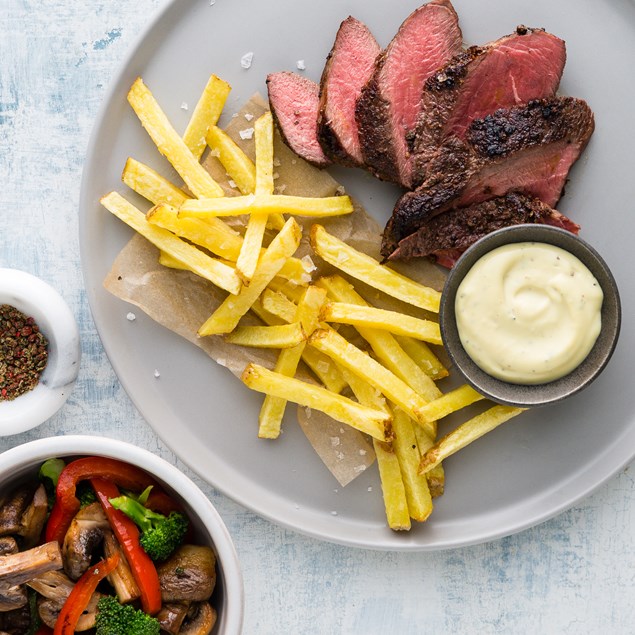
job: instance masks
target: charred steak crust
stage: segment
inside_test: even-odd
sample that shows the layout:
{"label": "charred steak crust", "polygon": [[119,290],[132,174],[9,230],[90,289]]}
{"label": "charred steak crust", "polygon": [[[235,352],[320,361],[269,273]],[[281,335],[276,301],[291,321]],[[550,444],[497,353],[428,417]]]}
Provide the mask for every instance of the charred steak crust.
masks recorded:
{"label": "charred steak crust", "polygon": [[408,236],[400,242],[398,249],[391,255],[391,259],[405,259],[417,257],[433,256],[444,266],[451,265],[453,260],[479,239],[491,232],[504,227],[520,224],[548,224],[563,228],[577,234],[580,227],[552,208],[536,198],[515,192],[511,193],[463,208],[451,210],[433,217],[421,226],[417,232]]}
{"label": "charred steak crust", "polygon": [[552,97],[557,90],[566,59],[565,42],[544,30],[518,26],[515,32],[482,46],[473,46],[455,56],[427,80],[422,93],[421,108],[416,125],[408,134],[407,140],[413,163],[412,182],[415,187],[425,180],[428,163],[445,138],[452,135],[463,137],[472,119],[481,118],[500,108],[508,108],[530,100]]}
{"label": "charred steak crust", "polygon": [[363,87],[370,78],[374,68],[375,61],[381,49],[366,25],[350,16],[340,24],[333,46],[328,55],[321,77],[319,95],[320,100],[317,127],[318,140],[326,156],[335,163],[351,167],[362,167],[363,161],[355,112],[355,105]]}
{"label": "charred steak crust", "polygon": [[578,139],[577,131],[586,130],[593,125],[593,115],[590,109],[579,109],[580,100],[570,97],[556,99],[531,101],[524,107],[516,107],[498,111],[481,119],[473,121],[466,136],[467,141],[479,156],[486,158],[504,157],[534,145],[550,143],[569,138],[572,142]]}
{"label": "charred steak crust", "polygon": [[[526,105],[500,110],[484,118],[473,121],[465,140],[450,138],[441,146],[432,161],[426,181],[418,188],[403,195],[397,202],[383,235],[382,254],[386,259],[395,251],[402,240],[414,232],[431,217],[455,207],[461,207],[512,191],[525,191],[524,182],[532,173],[543,174],[550,166],[552,160],[559,162],[567,147],[570,149],[564,174],[559,175],[554,187],[561,192],[568,169],[585,147],[594,129],[593,112],[583,100],[570,97],[555,97],[549,99],[535,100]],[[530,166],[523,164],[523,170],[514,171],[514,161],[522,162],[523,158],[530,161]],[[488,172],[485,184],[480,184],[478,176]],[[474,193],[469,190],[472,184],[485,188]],[[557,200],[557,195],[555,201],[544,201],[553,206]],[[479,200],[470,200],[474,195]]]}
{"label": "charred steak crust", "polygon": [[[355,112],[365,167],[379,179],[394,182],[407,187],[411,187],[411,169],[406,137],[408,130],[415,125],[420,106],[421,91],[425,82],[435,70],[444,64],[461,50],[462,36],[458,23],[458,17],[449,0],[431,0],[408,16],[387,48],[377,56],[374,70],[371,77],[363,88],[357,102]],[[402,120],[404,111],[412,118],[412,122]]]}

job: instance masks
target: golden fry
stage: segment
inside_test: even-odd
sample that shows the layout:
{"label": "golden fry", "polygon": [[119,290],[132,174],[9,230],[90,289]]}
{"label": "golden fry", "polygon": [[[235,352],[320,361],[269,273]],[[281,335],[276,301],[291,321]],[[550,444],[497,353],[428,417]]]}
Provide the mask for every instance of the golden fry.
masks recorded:
{"label": "golden fry", "polygon": [[235,183],[242,194],[251,194],[255,192],[256,173],[256,169],[254,164],[251,160],[242,150],[228,134],[216,126],[210,126],[207,133],[207,143],[214,154],[219,160],[225,169],[228,175]]}
{"label": "golden fry", "polygon": [[219,198],[202,198],[185,201],[179,210],[179,215],[200,217],[217,216],[232,216],[245,214],[264,213],[268,214],[281,213],[311,217],[324,217],[345,215],[353,212],[352,202],[348,196],[338,196],[318,198],[272,194],[268,195],[247,194],[242,196]]}
{"label": "golden fry", "polygon": [[469,385],[463,385],[447,393],[430,402],[420,410],[420,416],[430,421],[435,421],[472,404],[484,398]]}
{"label": "golden fry", "polygon": [[300,405],[323,412],[336,420],[351,426],[379,440],[386,441],[391,438],[391,418],[389,414],[363,406],[356,402],[318,386],[268,370],[255,364],[249,364],[243,373],[241,379],[246,385],[254,390],[282,398]]}
{"label": "golden fry", "polygon": [[241,288],[240,280],[234,269],[207,255],[195,247],[185,242],[167,230],[152,225],[148,223],[144,214],[116,192],[112,192],[102,198],[101,202],[103,206],[151,242],[160,249],[184,264],[192,271],[198,275],[209,280],[219,287],[227,291],[231,294],[237,294]]}
{"label": "golden fry", "polygon": [[234,329],[242,317],[249,309],[272,279],[280,270],[286,260],[295,252],[299,245],[301,237],[301,228],[294,219],[290,218],[280,232],[272,241],[266,252],[260,259],[258,266],[249,286],[242,286],[237,295],[228,297],[199,329],[199,335],[203,336],[215,334],[229,333]]}
{"label": "golden fry", "polygon": [[208,81],[199,99],[183,136],[183,140],[194,156],[200,160],[206,145],[206,136],[208,128],[218,122],[227,98],[231,90],[231,86],[226,82],[213,74]]}
{"label": "golden fry", "polygon": [[336,302],[327,304],[322,311],[321,319],[326,322],[334,322],[385,330],[393,334],[408,336],[435,344],[442,344],[439,325],[434,322],[417,318],[401,313],[368,306],[362,306],[354,304]]}
{"label": "golden fry", "polygon": [[166,157],[187,185],[190,191],[196,196],[210,198],[223,196],[223,190],[212,178],[195,157],[182,139],[176,132],[163,112],[150,91],[139,77],[128,92],[128,100],[146,130],[162,155]]}
{"label": "golden fry", "polygon": [[[369,256],[356,250],[344,242],[327,232],[323,226],[317,224],[312,227],[310,236],[311,244],[315,252],[330,264],[353,277],[393,297],[415,306],[434,312],[438,312],[441,294],[432,288],[426,287],[398,273]],[[186,201],[181,208],[186,208],[195,203]]]}
{"label": "golden fry", "polygon": [[242,346],[281,349],[292,348],[305,341],[307,337],[302,328],[300,322],[293,322],[289,324],[274,326],[238,326],[231,333],[227,334],[225,338],[227,342]]}
{"label": "golden fry", "polygon": [[395,335],[395,338],[401,347],[423,372],[435,381],[446,377],[450,374],[447,369],[433,352],[424,342],[407,337]]}
{"label": "golden fry", "polygon": [[184,191],[177,187],[154,170],[148,166],[132,158],[128,158],[126,162],[122,176],[122,181],[134,191],[150,201],[155,205],[165,204],[178,208],[184,202],[190,198]]}
{"label": "golden fry", "polygon": [[396,375],[349,342],[335,331],[331,329],[319,329],[313,333],[309,340],[309,344],[326,354],[339,364],[349,369],[364,379],[392,401],[402,408],[422,425],[433,437],[435,433],[434,427],[427,421],[419,420],[418,412],[427,402]]}
{"label": "golden fry", "polygon": [[420,466],[420,472],[425,473],[450,456],[500,425],[524,411],[523,409],[510,406],[497,405],[465,422],[440,440],[423,455]]}

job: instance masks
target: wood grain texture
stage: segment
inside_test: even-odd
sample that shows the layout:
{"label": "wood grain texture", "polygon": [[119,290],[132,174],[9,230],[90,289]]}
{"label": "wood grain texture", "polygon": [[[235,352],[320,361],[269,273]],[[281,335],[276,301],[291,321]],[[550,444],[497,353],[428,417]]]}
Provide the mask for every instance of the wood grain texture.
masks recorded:
{"label": "wood grain texture", "polygon": [[628,467],[578,506],[537,527],[508,538],[483,545],[437,553],[403,554],[352,549],[320,542],[280,528],[238,506],[196,477],[166,448],[140,416],[116,378],[96,333],[83,289],[78,240],[79,187],[85,151],[96,112],[112,75],[151,15],[165,5],[168,0],[99,0],[87,3],[64,0],[3,0],[0,4],[0,266],[20,268],[40,276],[63,293],[79,323],[84,353],[78,384],[65,407],[47,423],[32,432],[0,439],[0,451],[39,437],[77,433],[106,435],[136,443],[175,463],[194,479],[217,507],[234,538],[244,572],[246,592],[245,634],[464,633],[633,634],[635,619],[635,478]]}

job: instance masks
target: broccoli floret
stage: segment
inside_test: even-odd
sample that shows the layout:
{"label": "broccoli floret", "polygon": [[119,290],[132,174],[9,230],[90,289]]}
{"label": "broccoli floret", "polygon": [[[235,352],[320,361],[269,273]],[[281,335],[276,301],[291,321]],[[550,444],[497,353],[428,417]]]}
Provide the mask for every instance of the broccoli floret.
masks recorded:
{"label": "broccoli floret", "polygon": [[188,520],[184,515],[178,512],[172,512],[167,516],[152,511],[141,504],[136,500],[128,496],[120,496],[109,500],[111,504],[132,519],[141,531],[140,544],[153,561],[162,561],[168,558],[182,543],[188,528]]}
{"label": "broccoli floret", "polygon": [[97,501],[97,497],[94,490],[88,481],[81,481],[76,488],[76,496],[80,502],[81,509]]}
{"label": "broccoli floret", "polygon": [[96,635],[132,635],[160,635],[160,624],[158,620],[130,605],[121,604],[114,596],[107,596],[100,599],[97,605],[96,623]]}

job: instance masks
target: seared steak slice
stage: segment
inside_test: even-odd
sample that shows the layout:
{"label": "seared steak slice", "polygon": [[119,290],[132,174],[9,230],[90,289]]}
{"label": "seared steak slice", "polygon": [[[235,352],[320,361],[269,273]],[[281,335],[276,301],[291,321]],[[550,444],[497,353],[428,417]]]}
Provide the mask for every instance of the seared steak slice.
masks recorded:
{"label": "seared steak slice", "polygon": [[415,232],[431,217],[453,208],[463,207],[514,191],[519,191],[536,197],[553,208],[560,197],[570,168],[585,147],[594,129],[593,113],[584,101],[570,97],[535,100],[526,105],[498,111],[481,119],[473,121],[464,141],[453,136],[443,144],[431,162],[426,181],[416,190],[406,193],[398,200],[384,232],[382,254],[388,258],[405,237]]}
{"label": "seared steak slice", "polygon": [[408,139],[413,155],[414,184],[424,181],[427,165],[444,139],[452,135],[463,139],[473,120],[482,118],[500,109],[526,103],[533,99],[553,97],[558,87],[566,59],[565,42],[541,29],[531,29],[521,26],[514,33],[483,46],[474,46],[456,56],[445,66],[436,72],[427,80],[423,92],[421,110],[416,127]]}
{"label": "seared steak slice", "polygon": [[391,254],[391,259],[405,259],[428,256],[433,257],[439,265],[451,268],[462,253],[479,239],[500,228],[521,224],[546,224],[562,228],[577,234],[580,227],[562,214],[536,198],[513,192],[508,194],[462,208],[450,210],[433,217],[420,226],[418,230],[401,241],[396,251]]}
{"label": "seared steak slice", "polygon": [[355,115],[355,106],[363,87],[369,79],[373,71],[375,60],[381,49],[368,28],[361,22],[349,16],[340,26],[333,47],[330,52],[320,82],[320,98],[318,122],[318,140],[326,155],[335,162],[345,165],[360,166],[363,161]]}
{"label": "seared steak slice", "polygon": [[309,162],[319,167],[324,167],[330,163],[317,140],[317,121],[319,106],[319,86],[313,81],[288,71],[269,74],[266,79],[270,108],[285,143],[298,155]]}
{"label": "seared steak slice", "polygon": [[362,153],[366,167],[380,179],[396,182],[406,187],[411,187],[411,164],[405,134],[414,127],[420,110],[421,96],[424,84],[434,71],[448,62],[450,58],[460,51],[462,39],[457,16],[449,0],[433,0],[416,10],[406,19],[389,45],[377,58],[372,76],[362,90],[356,109]]}

